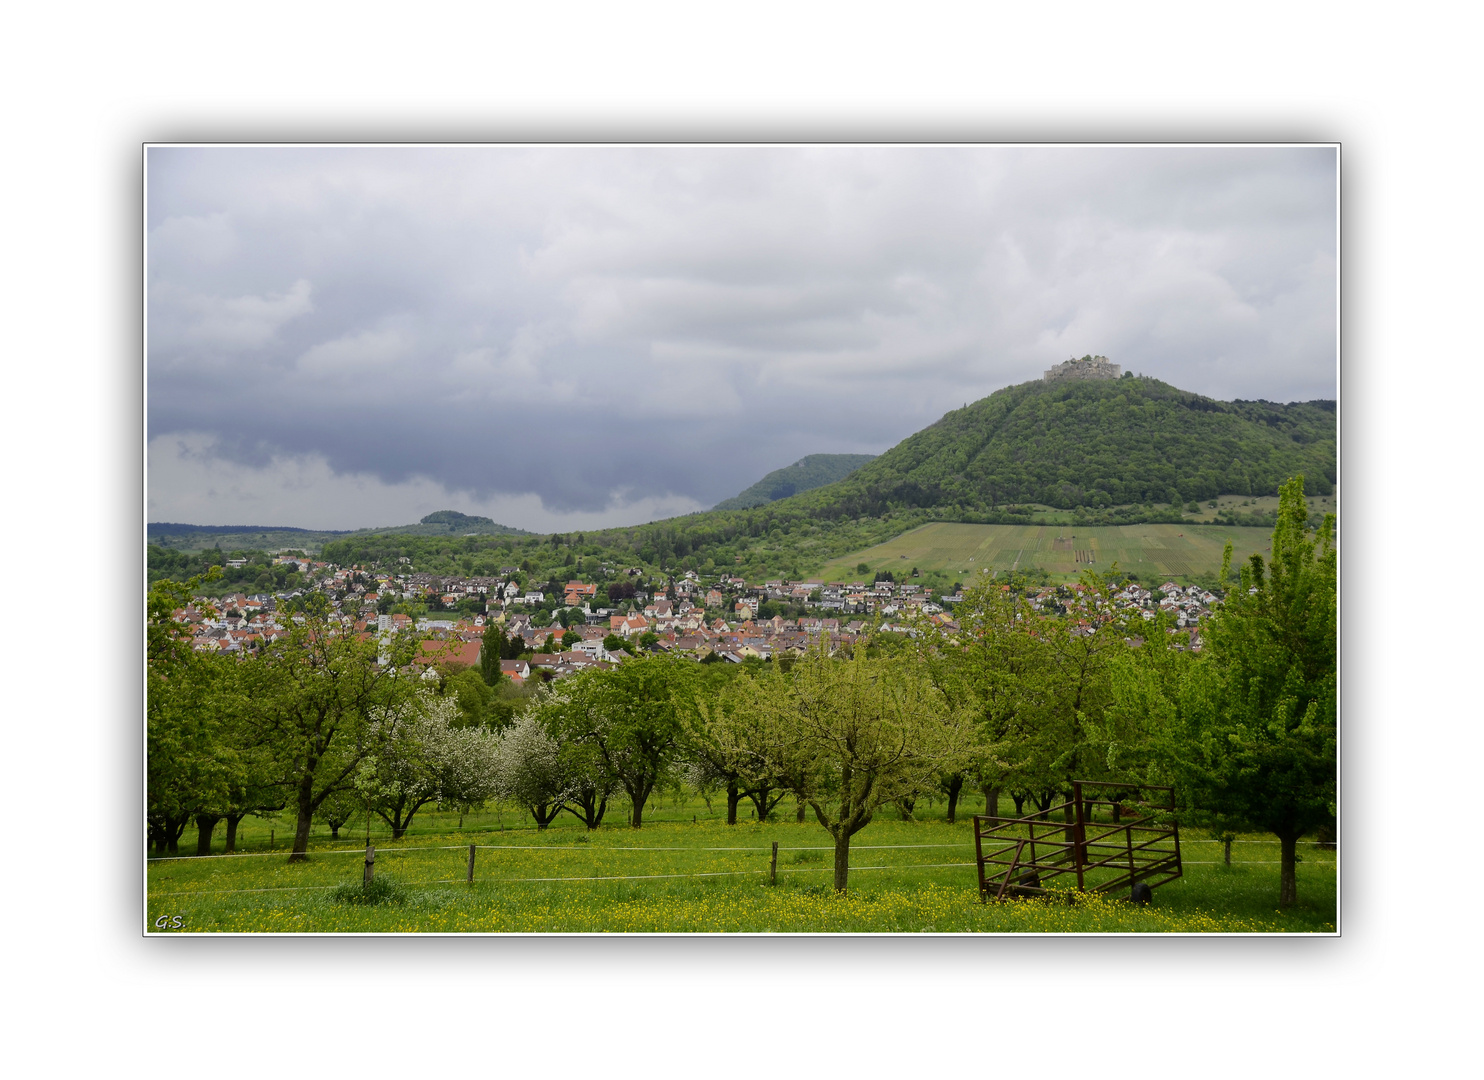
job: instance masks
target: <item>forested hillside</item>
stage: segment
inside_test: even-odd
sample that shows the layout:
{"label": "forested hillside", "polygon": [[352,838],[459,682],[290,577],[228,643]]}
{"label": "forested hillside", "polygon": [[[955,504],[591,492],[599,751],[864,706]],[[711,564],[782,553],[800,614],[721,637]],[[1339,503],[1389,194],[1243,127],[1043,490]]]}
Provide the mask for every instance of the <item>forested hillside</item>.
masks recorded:
{"label": "forested hillside", "polygon": [[992,512],[1024,503],[1092,510],[1130,504],[1178,504],[1223,494],[1276,495],[1282,481],[1302,473],[1311,494],[1331,495],[1336,478],[1336,418],[1334,402],[1279,404],[1262,401],[1219,402],[1152,379],[1128,377],[1109,382],[1026,383],[1000,390],[916,433],[841,483],[817,494],[836,516],[875,515],[887,509],[933,508],[961,512]]}
{"label": "forested hillside", "polygon": [[352,530],[315,530],[276,526],[204,526],[185,524],[154,522],[147,524],[147,538],[150,543],[171,550],[190,552],[218,549],[225,551],[268,551],[289,548],[310,552],[318,551],[326,544],[344,537],[392,534],[437,537],[470,535],[521,536],[530,534],[524,530],[497,523],[487,517],[466,515],[456,511],[444,510],[427,515],[416,524]]}
{"label": "forested hillside", "polygon": [[774,471],[736,496],[718,503],[713,509],[720,510],[745,509],[766,504],[842,480],[866,464],[875,459],[875,455],[844,454],[817,454],[807,456],[794,464]]}

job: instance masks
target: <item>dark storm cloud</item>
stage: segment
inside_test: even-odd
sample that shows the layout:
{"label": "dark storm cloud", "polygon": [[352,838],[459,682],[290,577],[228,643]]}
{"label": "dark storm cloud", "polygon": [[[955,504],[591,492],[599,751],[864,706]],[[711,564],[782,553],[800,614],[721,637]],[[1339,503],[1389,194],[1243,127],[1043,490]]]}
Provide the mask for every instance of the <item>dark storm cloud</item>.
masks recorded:
{"label": "dark storm cloud", "polygon": [[[1219,397],[1310,398],[1335,394],[1335,152],[1309,149],[825,148],[247,149],[151,149],[148,164],[150,517],[321,512],[320,527],[389,523],[430,499],[523,513],[533,527],[555,527],[564,514],[587,525],[709,505],[809,452],[880,452],[949,410],[1075,354],[1102,352],[1128,368]],[[201,504],[202,485],[233,491]]]}

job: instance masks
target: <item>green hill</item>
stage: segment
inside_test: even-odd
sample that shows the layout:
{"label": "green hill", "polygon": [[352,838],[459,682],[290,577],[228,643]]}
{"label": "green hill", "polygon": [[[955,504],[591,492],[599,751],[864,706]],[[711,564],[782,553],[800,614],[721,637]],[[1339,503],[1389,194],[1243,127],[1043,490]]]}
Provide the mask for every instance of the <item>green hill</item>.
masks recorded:
{"label": "green hill", "polygon": [[999,391],[916,433],[845,480],[804,497],[816,517],[876,516],[889,510],[923,509],[944,512],[947,520],[1020,512],[1029,503],[1094,515],[1114,507],[1132,508],[1120,517],[1138,521],[1153,505],[1204,501],[1222,494],[1250,496],[1273,495],[1286,478],[1302,472],[1310,494],[1332,495],[1336,478],[1336,417],[1334,401],[1282,404],[1260,401],[1223,402],[1181,390],[1155,379],[1126,377],[1118,380],[1019,384]]}
{"label": "green hill", "polygon": [[807,456],[792,465],[773,471],[738,495],[717,504],[713,510],[739,510],[759,506],[840,481],[874,459],[876,455],[844,454],[817,454]]}
{"label": "green hill", "polygon": [[424,517],[418,524],[350,530],[313,530],[293,527],[248,525],[206,526],[177,523],[154,522],[147,525],[147,541],[163,548],[179,551],[196,551],[219,547],[224,551],[269,551],[290,548],[312,553],[337,540],[361,536],[392,534],[435,537],[462,536],[471,534],[501,536],[531,536],[527,531],[496,523],[486,517],[472,516],[453,511],[439,511]]}

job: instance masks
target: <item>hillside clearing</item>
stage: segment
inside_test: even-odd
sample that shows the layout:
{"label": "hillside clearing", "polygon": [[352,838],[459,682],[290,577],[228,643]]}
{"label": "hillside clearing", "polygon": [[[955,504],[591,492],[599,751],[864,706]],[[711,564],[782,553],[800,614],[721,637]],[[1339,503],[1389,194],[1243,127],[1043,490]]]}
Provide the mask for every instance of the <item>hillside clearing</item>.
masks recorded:
{"label": "hillside clearing", "polygon": [[1232,541],[1234,566],[1255,552],[1267,556],[1272,532],[1262,528],[1203,525],[1145,524],[1124,526],[988,525],[932,522],[880,544],[831,561],[822,569],[825,581],[859,579],[858,564],[867,563],[869,575],[890,570],[898,576],[914,567],[924,573],[939,571],[958,578],[988,568],[1000,571],[1040,569],[1059,580],[1074,580],[1082,570],[1108,572],[1116,563],[1121,572],[1133,574],[1146,583],[1159,579],[1190,580],[1199,575],[1219,573],[1224,543]]}

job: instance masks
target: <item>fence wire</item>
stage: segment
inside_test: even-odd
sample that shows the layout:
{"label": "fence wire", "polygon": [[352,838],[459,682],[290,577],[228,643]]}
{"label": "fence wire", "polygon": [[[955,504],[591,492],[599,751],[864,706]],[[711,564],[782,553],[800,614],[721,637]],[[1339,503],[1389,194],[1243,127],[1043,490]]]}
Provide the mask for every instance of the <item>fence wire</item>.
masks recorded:
{"label": "fence wire", "polygon": [[[652,846],[570,844],[518,845],[474,843],[477,850],[645,852],[755,852],[770,853],[770,848],[754,846],[726,847]],[[205,855],[186,855],[147,857],[150,864],[171,861],[200,861],[211,859],[286,856],[293,853],[286,848],[260,852],[241,852]],[[974,848],[972,841],[951,843],[921,844],[851,845],[851,850],[899,850],[955,848]],[[469,844],[390,846],[376,848],[377,852],[389,854],[418,851],[451,850],[467,851]],[[316,848],[305,851],[305,855],[364,854],[365,847]],[[834,851],[831,845],[811,846],[807,845],[782,847],[778,851]],[[1181,845],[1202,843],[1221,844],[1221,840],[1180,838]],[[1278,844],[1278,840],[1233,840],[1232,844]],[[1298,841],[1303,846],[1335,847],[1333,843],[1318,841]]]}

